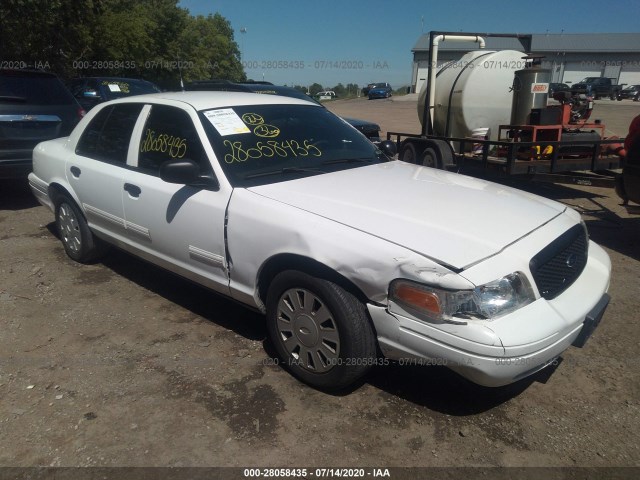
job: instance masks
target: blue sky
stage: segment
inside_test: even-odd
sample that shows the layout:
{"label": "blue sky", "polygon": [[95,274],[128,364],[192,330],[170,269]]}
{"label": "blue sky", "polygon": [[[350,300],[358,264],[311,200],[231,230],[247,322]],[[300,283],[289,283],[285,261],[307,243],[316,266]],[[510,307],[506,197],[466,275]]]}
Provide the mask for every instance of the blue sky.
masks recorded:
{"label": "blue sky", "polygon": [[524,2],[493,0],[446,0],[438,2],[431,0],[408,0],[393,2],[389,0],[327,0],[316,2],[301,0],[182,0],[179,4],[195,16],[218,12],[230,21],[245,64],[248,77],[257,80],[266,80],[278,84],[293,84],[308,85],[316,81],[328,89],[340,82],[362,85],[375,81],[387,81],[397,88],[411,82],[412,49],[422,32],[427,33],[431,30],[506,33],[607,33],[640,31],[640,0],[597,0],[563,1],[541,0]]}

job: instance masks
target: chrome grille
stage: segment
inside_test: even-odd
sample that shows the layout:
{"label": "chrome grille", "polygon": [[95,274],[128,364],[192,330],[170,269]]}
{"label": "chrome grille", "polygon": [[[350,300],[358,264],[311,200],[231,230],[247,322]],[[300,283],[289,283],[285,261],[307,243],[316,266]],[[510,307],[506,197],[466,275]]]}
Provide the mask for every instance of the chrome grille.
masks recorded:
{"label": "chrome grille", "polygon": [[588,239],[585,228],[581,225],[576,225],[559,237],[533,257],[530,262],[530,269],[541,296],[549,300],[558,296],[572,284],[582,272],[587,262],[588,250]]}

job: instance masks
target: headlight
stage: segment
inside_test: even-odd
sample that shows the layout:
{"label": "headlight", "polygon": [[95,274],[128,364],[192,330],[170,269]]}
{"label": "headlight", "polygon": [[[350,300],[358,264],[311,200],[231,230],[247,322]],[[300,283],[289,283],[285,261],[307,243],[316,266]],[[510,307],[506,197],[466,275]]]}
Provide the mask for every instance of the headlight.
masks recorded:
{"label": "headlight", "polygon": [[480,319],[490,320],[514,311],[534,301],[535,295],[527,278],[522,272],[516,272],[489,283],[477,287],[472,290],[451,291],[433,287],[408,280],[400,279],[392,281],[390,287],[389,297],[391,302],[390,308],[393,312],[395,304],[410,314],[428,321],[464,324],[467,320]]}

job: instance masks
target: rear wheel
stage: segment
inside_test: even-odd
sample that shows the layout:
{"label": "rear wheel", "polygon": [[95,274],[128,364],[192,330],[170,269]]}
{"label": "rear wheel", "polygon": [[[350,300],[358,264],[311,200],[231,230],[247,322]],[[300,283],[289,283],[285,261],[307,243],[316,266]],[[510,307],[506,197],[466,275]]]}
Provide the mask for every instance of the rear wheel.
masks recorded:
{"label": "rear wheel", "polygon": [[408,142],[402,146],[399,158],[401,160],[408,163],[417,163],[417,154],[416,149],[414,143]]}
{"label": "rear wheel", "polygon": [[56,220],[56,225],[65,251],[69,257],[78,262],[83,263],[90,263],[96,260],[105,254],[108,249],[108,245],[100,239],[96,238],[90,230],[83,214],[73,200],[65,194],[57,199],[55,212]]}
{"label": "rear wheel", "polygon": [[315,388],[334,390],[349,386],[366,373],[376,358],[375,338],[364,304],[349,292],[332,282],[297,271],[290,270],[278,274],[271,283],[267,297],[267,327],[270,338],[285,367],[296,377]]}
{"label": "rear wheel", "polygon": [[441,165],[440,152],[435,149],[437,148],[431,147],[427,147],[424,151],[421,156],[419,164],[427,167],[439,169],[443,167]]}
{"label": "rear wheel", "polygon": [[427,146],[422,154],[421,154],[419,163],[422,165],[433,168],[442,169],[447,169],[454,164],[454,158],[451,146],[446,142],[442,140],[428,140]]}

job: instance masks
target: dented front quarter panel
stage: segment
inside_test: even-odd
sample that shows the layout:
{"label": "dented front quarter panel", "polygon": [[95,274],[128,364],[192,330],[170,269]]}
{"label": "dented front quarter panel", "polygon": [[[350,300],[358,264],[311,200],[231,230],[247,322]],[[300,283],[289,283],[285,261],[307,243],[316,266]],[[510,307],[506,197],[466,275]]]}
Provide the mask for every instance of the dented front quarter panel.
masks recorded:
{"label": "dented front quarter panel", "polygon": [[470,282],[432,260],[396,244],[326,218],[243,189],[235,189],[228,208],[227,242],[231,267],[231,293],[237,300],[254,305],[264,311],[264,305],[258,294],[258,279],[262,268],[269,259],[279,254],[291,254],[309,258],[334,270],[357,286],[368,299],[375,304],[386,305],[389,283],[395,278],[406,278],[445,288],[467,289],[474,287]]}

